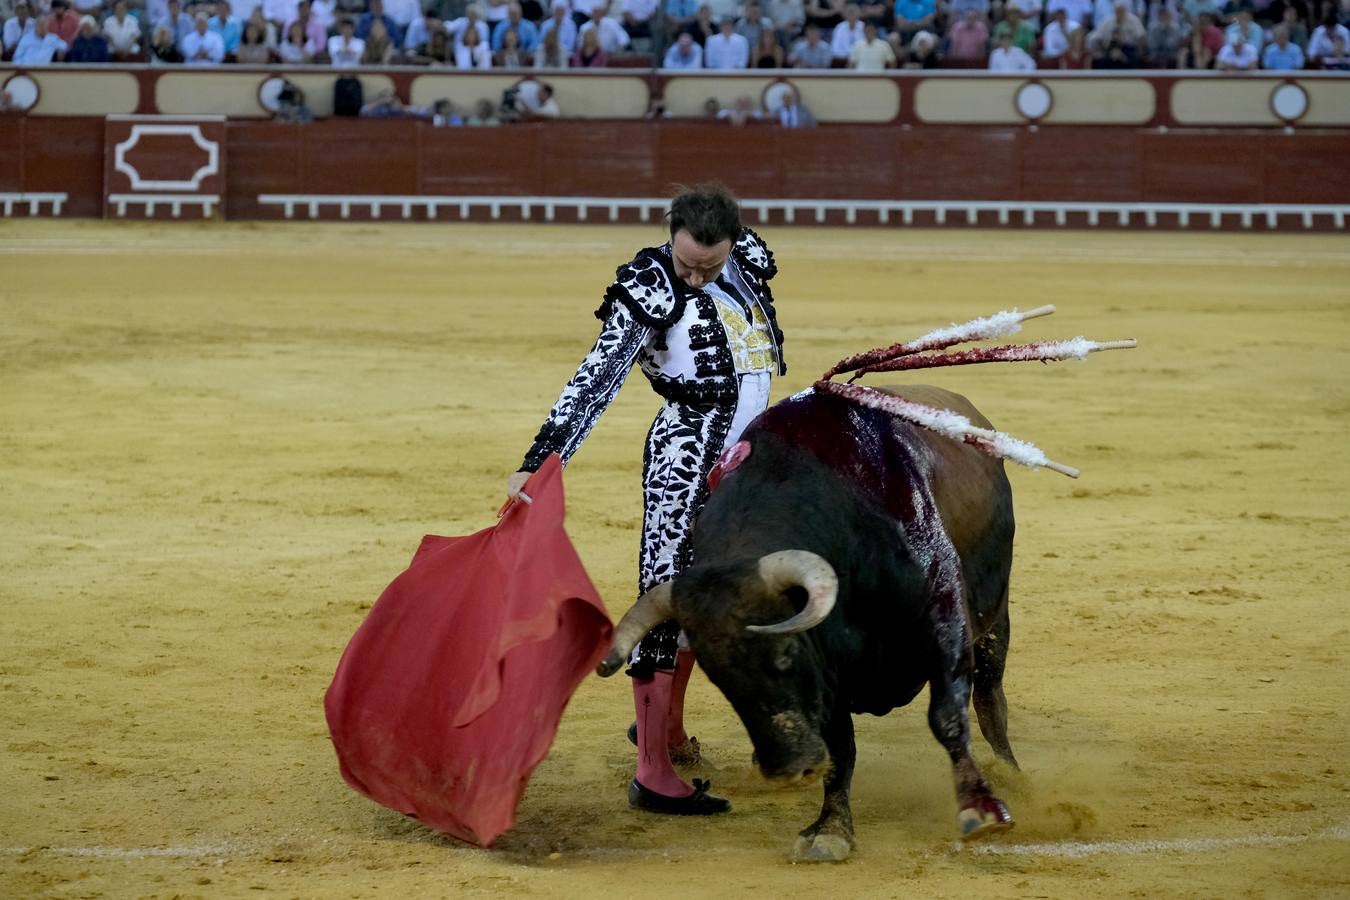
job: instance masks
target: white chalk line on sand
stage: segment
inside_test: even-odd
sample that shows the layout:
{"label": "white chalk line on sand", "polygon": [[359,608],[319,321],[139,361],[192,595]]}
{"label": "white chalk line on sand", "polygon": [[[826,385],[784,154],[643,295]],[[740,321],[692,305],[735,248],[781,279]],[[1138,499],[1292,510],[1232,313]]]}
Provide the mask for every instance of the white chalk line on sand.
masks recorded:
{"label": "white chalk line on sand", "polygon": [[[1261,834],[1220,838],[1188,838],[1164,840],[1078,841],[1060,841],[1020,844],[954,844],[954,852],[998,856],[1037,856],[1072,859],[1106,856],[1181,854],[1195,855],[1233,849],[1284,847],[1323,840],[1350,841],[1350,820],[1318,832],[1302,835]],[[109,859],[184,858],[238,858],[252,852],[249,847],[237,843],[199,846],[127,848],[95,847],[66,847],[0,848],[0,856],[46,855]],[[599,859],[697,857],[718,849],[705,846],[655,848],[589,848],[568,852],[568,856]]]}

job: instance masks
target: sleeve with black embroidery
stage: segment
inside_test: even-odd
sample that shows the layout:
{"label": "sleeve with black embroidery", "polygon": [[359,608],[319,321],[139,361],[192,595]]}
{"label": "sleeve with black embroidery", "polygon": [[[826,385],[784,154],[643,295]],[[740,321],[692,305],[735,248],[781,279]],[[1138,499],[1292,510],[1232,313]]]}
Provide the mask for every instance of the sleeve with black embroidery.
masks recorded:
{"label": "sleeve with black embroidery", "polygon": [[550,453],[558,453],[565,464],[573,455],[617,394],[648,338],[651,329],[638,322],[626,304],[615,303],[608,306],[596,343],[562,391],[524,459],[521,470],[536,471]]}

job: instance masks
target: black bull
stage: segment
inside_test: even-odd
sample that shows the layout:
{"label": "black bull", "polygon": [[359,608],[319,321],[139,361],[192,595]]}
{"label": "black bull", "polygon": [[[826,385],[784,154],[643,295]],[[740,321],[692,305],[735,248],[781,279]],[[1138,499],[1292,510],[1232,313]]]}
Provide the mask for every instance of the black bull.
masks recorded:
{"label": "black bull", "polygon": [[[998,756],[1016,766],[1006,733],[1006,704],[1001,686],[1009,637],[1008,586],[1014,529],[1011,493],[1002,464],[973,448],[837,396],[807,391],[777,404],[752,423],[743,436],[750,455],[724,475],[708,500],[694,531],[692,563],[677,579],[644,595],[619,625],[613,653],[600,665],[601,675],[615,672],[644,632],[664,618],[676,617],[710,680],[725,694],[749,732],[761,771],[771,779],[795,780],[825,770],[823,807],[819,819],[801,832],[793,852],[797,859],[843,859],[855,846],[849,794],[856,753],[851,713],[883,714],[905,705],[930,686],[929,725],[952,760],[962,837],[1010,828],[1012,818],[987,784],[971,756],[967,705],[972,698],[981,729]],[[910,386],[889,391],[911,400],[963,414],[980,426],[992,427],[965,398],[933,387]]]}

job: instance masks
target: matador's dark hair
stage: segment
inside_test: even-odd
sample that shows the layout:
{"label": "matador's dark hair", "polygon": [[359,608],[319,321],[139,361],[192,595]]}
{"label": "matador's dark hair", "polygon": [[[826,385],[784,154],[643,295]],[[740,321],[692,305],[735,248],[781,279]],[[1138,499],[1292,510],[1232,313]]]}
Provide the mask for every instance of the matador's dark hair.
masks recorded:
{"label": "matador's dark hair", "polygon": [[682,229],[687,230],[692,238],[700,244],[710,246],[729,239],[733,244],[740,237],[742,229],[738,202],[728,189],[720,183],[708,183],[685,187],[679,187],[666,216],[669,223],[671,238]]}

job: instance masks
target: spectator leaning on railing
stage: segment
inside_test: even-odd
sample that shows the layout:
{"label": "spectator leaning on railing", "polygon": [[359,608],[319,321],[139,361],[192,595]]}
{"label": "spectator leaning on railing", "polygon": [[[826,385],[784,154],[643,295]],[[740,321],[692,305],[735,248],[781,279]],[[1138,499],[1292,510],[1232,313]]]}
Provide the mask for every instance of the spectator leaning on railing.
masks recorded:
{"label": "spectator leaning on railing", "polygon": [[1326,67],[1326,57],[1336,57],[1334,43],[1338,36],[1343,45],[1350,45],[1350,29],[1338,23],[1334,9],[1326,14],[1321,25],[1313,31],[1308,43],[1307,56],[1313,63]]}
{"label": "spectator leaning on railing", "polygon": [[697,70],[703,68],[703,48],[693,40],[693,36],[688,31],[680,33],[675,41],[671,44],[664,57],[662,64],[664,68],[680,70]]}
{"label": "spectator leaning on railing", "polygon": [[1265,46],[1262,55],[1262,67],[1271,70],[1299,70],[1303,68],[1305,60],[1302,50],[1290,41],[1287,27],[1280,25],[1273,30],[1273,40]]}
{"label": "spectator leaning on railing", "polygon": [[1248,71],[1257,68],[1258,62],[1258,54],[1255,48],[1247,42],[1245,35],[1239,34],[1234,43],[1228,43],[1219,51],[1216,61],[1217,68],[1226,71]]}

